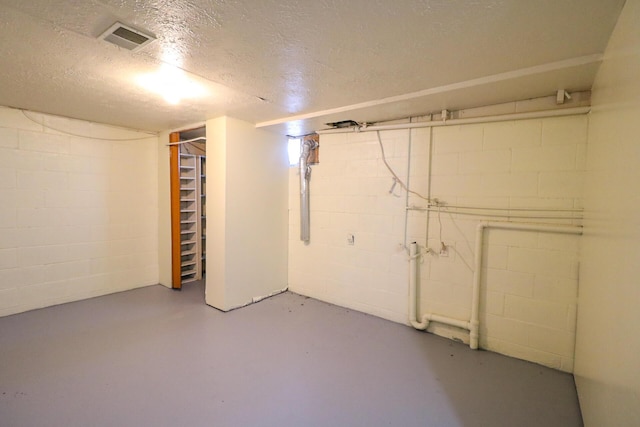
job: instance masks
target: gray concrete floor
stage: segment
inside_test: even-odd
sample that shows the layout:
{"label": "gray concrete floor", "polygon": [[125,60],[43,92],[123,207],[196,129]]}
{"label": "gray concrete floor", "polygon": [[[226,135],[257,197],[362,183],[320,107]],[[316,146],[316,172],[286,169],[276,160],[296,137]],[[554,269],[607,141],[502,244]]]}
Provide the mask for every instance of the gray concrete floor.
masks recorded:
{"label": "gray concrete floor", "polygon": [[489,352],[470,350],[467,346],[367,315],[286,292],[256,304],[224,314],[205,305],[202,285],[193,285],[180,292],[155,286],[25,313],[0,319],[0,426],[20,426],[405,426],[582,426],[573,376]]}

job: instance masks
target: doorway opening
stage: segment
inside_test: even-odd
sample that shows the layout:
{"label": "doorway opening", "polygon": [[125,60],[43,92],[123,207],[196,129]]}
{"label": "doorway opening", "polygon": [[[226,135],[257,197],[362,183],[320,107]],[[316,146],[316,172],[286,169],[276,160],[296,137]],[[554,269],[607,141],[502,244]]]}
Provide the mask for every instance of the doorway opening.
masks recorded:
{"label": "doorway opening", "polygon": [[206,131],[205,126],[185,131],[170,133],[170,163],[171,207],[172,289],[182,289],[182,285],[204,279],[206,272]]}

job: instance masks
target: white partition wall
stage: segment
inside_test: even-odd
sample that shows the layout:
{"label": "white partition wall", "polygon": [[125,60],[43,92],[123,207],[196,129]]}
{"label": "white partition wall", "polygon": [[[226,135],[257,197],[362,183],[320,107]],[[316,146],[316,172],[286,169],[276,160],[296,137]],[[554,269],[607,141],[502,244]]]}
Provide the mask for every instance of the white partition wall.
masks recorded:
{"label": "white partition wall", "polygon": [[158,166],[158,183],[157,187],[158,199],[158,227],[157,231],[158,235],[158,255],[159,277],[159,283],[169,288],[172,286],[171,241],[171,211],[170,188],[170,155],[168,143],[169,141],[169,131],[159,133],[157,146]]}
{"label": "white partition wall", "polygon": [[288,186],[286,140],[278,135],[255,129],[253,124],[226,117],[207,121],[207,247],[206,300],[208,304],[225,311],[244,305],[287,288],[287,190]]}
{"label": "white partition wall", "polygon": [[640,426],[640,316],[640,189],[640,0],[628,0],[622,12],[607,49],[593,89],[593,102],[589,130],[587,173],[585,189],[585,225],[581,264],[575,375],[585,426]]}

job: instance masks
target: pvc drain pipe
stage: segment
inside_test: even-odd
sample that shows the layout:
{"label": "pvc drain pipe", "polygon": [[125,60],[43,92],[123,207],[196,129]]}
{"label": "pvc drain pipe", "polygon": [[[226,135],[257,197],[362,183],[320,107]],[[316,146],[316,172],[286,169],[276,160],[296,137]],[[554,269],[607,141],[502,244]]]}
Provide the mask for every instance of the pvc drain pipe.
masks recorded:
{"label": "pvc drain pipe", "polygon": [[410,246],[410,254],[409,299],[410,303],[409,312],[409,320],[414,329],[425,330],[431,321],[445,324],[468,330],[470,334],[469,345],[471,349],[479,349],[479,315],[482,260],[483,255],[482,251],[483,245],[484,230],[488,228],[555,233],[581,235],[583,231],[581,226],[561,226],[538,224],[503,222],[489,222],[485,221],[479,223],[476,229],[475,256],[472,295],[471,320],[466,321],[450,318],[431,313],[423,314],[421,321],[417,321],[417,261],[421,256],[418,251],[417,243],[413,242]]}
{"label": "pvc drain pipe", "polygon": [[409,289],[409,319],[412,326],[417,329],[421,330],[425,330],[431,321],[450,325],[469,330],[471,326],[469,322],[451,318],[431,313],[424,313],[420,321],[418,323],[417,316],[417,261],[421,256],[418,250],[418,246],[416,242],[412,242],[410,245],[410,256],[409,260],[410,264]]}

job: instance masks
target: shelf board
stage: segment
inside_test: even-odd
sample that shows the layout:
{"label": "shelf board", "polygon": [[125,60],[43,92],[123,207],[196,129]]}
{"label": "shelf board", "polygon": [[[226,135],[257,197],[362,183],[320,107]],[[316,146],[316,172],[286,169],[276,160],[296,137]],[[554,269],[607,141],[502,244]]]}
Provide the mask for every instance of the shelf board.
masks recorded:
{"label": "shelf board", "polygon": [[180,206],[186,209],[180,209],[181,238],[180,245],[180,273],[183,284],[197,281],[200,274],[204,274],[205,252],[204,254],[205,236],[200,236],[206,224],[205,219],[207,215],[202,215],[205,209],[206,194],[202,194],[206,187],[205,157],[197,155],[179,153],[180,162],[178,166],[179,173],[180,193]]}

